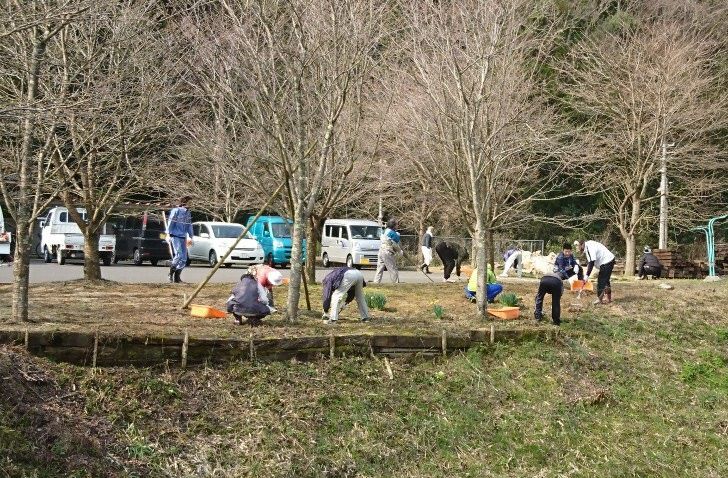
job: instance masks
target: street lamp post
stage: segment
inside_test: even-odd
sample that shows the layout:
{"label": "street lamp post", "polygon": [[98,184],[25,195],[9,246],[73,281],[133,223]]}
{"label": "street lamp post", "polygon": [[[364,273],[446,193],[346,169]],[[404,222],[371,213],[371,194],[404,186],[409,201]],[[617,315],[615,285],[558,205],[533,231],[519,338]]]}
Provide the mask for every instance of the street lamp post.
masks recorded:
{"label": "street lamp post", "polygon": [[659,226],[659,232],[658,249],[667,249],[668,237],[668,190],[667,167],[667,148],[675,145],[673,143],[667,144],[663,139],[661,146],[662,153],[661,156],[661,164],[660,171],[661,175],[660,190],[660,203]]}

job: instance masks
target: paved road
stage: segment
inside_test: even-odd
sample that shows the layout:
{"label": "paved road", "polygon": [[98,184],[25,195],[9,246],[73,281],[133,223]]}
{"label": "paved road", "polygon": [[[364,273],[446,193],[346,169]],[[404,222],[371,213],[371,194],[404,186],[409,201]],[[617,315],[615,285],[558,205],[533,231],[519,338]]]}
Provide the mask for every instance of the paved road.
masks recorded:
{"label": "paved road", "polygon": [[[166,281],[168,269],[162,266],[154,267],[150,265],[136,266],[130,263],[120,263],[112,266],[101,266],[102,277],[109,280],[126,283],[157,283]],[[37,283],[83,279],[83,267],[82,262],[69,262],[62,266],[55,263],[47,264],[38,260],[32,260],[30,279],[31,283]],[[222,283],[232,283],[237,281],[246,268],[241,266],[235,266],[231,268],[221,268],[213,277],[211,282]],[[185,269],[182,275],[183,280],[187,282],[199,282],[209,273],[210,267],[195,264]],[[419,271],[400,271],[400,281],[406,283],[429,283],[428,279]],[[3,263],[0,267],[0,284],[12,282],[12,268]],[[372,268],[363,270],[366,281],[371,281],[376,273]],[[430,277],[437,282],[442,282],[442,271],[433,271]],[[320,281],[326,274],[328,270],[320,268],[317,272],[317,280]],[[289,269],[280,269],[285,278],[289,276]],[[388,273],[384,273],[384,282],[389,282]]]}

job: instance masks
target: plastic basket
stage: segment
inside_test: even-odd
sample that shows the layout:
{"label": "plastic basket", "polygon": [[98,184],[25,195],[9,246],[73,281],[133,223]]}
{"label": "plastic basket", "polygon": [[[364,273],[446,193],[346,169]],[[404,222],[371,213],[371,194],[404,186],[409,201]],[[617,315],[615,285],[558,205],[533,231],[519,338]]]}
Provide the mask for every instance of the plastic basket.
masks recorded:
{"label": "plastic basket", "polygon": [[517,319],[520,315],[520,307],[507,307],[494,308],[488,307],[488,313],[501,320],[512,320]]}
{"label": "plastic basket", "polygon": [[192,316],[202,318],[225,318],[228,314],[224,311],[208,306],[192,304],[190,312]]}
{"label": "plastic basket", "polygon": [[593,283],[591,282],[586,282],[586,283],[582,280],[575,280],[571,285],[571,291],[575,292],[582,291],[593,292],[594,288]]}

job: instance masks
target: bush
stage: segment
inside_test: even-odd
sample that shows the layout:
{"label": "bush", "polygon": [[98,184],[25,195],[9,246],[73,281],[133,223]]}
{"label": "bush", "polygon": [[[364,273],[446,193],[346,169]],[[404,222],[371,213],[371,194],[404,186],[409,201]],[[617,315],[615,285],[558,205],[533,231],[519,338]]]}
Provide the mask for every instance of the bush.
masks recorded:
{"label": "bush", "polygon": [[384,310],[385,306],[387,302],[387,299],[385,295],[380,293],[370,293],[365,294],[365,299],[368,307],[378,310]]}
{"label": "bush", "polygon": [[499,300],[500,304],[505,306],[514,307],[518,306],[519,299],[517,295],[513,293],[505,293],[500,296]]}
{"label": "bush", "polygon": [[442,320],[443,316],[444,318],[445,311],[444,307],[438,304],[434,304],[436,305],[433,305],[433,312],[437,320]]}

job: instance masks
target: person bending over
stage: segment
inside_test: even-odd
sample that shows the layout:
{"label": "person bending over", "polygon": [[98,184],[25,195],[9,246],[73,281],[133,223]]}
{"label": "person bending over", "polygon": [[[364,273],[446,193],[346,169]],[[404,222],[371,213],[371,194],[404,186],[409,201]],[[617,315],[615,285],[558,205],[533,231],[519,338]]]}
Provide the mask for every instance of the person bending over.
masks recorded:
{"label": "person bending over", "polygon": [[[487,293],[487,300],[489,303],[493,303],[497,295],[501,293],[503,289],[503,286],[497,282],[496,277],[492,269],[490,264],[487,264],[487,271],[486,283]],[[474,303],[476,299],[477,283],[477,267],[472,272],[468,282],[465,288],[465,297]]]}
{"label": "person bending over", "polygon": [[324,319],[325,323],[331,325],[337,322],[339,313],[344,306],[356,298],[361,320],[363,322],[369,321],[369,314],[363,290],[366,285],[362,272],[356,269],[344,266],[333,270],[322,280],[322,302],[324,313]]}

